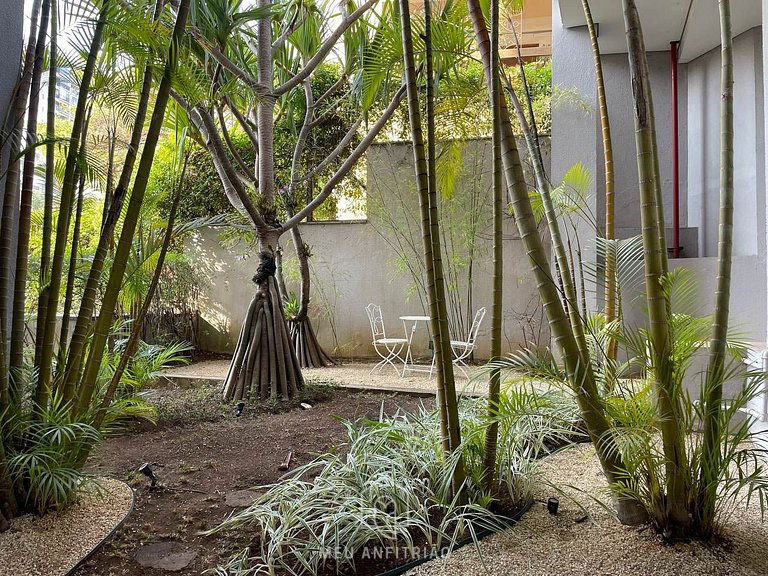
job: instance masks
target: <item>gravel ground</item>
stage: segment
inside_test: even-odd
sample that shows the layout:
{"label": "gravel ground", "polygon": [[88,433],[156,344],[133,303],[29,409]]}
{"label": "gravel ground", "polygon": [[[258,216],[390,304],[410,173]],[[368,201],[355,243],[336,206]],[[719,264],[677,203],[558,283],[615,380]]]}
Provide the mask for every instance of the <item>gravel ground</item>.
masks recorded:
{"label": "gravel ground", "polygon": [[96,546],[129,512],[133,499],[132,491],[124,482],[106,478],[98,478],[98,488],[93,487],[83,491],[75,504],[60,513],[51,513],[42,517],[28,515],[12,520],[10,529],[0,535],[0,576],[59,576],[65,574]]}
{"label": "gravel ground", "polygon": [[[768,523],[761,522],[759,504],[753,503],[747,510],[743,506],[734,513],[725,526],[726,543],[710,547],[696,542],[664,545],[651,529],[623,527],[590,496],[606,501],[606,484],[593,451],[589,445],[580,445],[548,459],[543,464],[545,477],[561,486],[571,485],[583,491],[565,488],[572,500],[560,495],[560,510],[557,516],[550,516],[543,501],[556,493],[544,487],[536,496],[537,501],[516,528],[487,538],[480,543],[481,557],[472,545],[459,550],[445,559],[433,561],[409,572],[408,576],[470,576],[474,575],[563,576],[596,574],[619,576],[664,576],[668,575],[753,576],[768,574]],[[589,512],[591,520],[583,520],[585,514],[577,502]]]}
{"label": "gravel ground", "polygon": [[[389,366],[381,368],[372,373],[373,363],[344,363],[344,364],[323,368],[302,370],[307,381],[376,389],[435,391],[435,377],[430,378],[427,372],[414,372],[408,371],[404,377],[400,376]],[[167,370],[165,375],[180,377],[191,377],[215,379],[224,379],[229,367],[229,360],[209,360]],[[481,377],[468,381],[458,369],[456,375],[457,390],[469,394],[487,394],[487,380]],[[478,367],[470,367],[467,371],[470,378],[479,374]]]}

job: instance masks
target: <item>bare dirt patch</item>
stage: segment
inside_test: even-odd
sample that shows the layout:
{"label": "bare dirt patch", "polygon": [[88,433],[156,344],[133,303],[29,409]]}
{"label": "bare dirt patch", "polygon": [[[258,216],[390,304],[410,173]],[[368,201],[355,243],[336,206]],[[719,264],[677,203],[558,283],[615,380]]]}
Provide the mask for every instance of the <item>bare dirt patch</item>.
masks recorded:
{"label": "bare dirt patch", "polygon": [[[313,408],[309,410],[293,409],[279,413],[248,407],[241,418],[234,418],[229,407],[221,405],[211,391],[163,391],[160,413],[163,418],[156,429],[145,426],[110,439],[94,453],[89,463],[89,471],[126,480],[133,485],[136,492],[136,510],[110,541],[76,572],[77,576],[156,576],[162,574],[197,575],[225,560],[248,544],[250,533],[237,537],[219,535],[202,536],[201,531],[215,526],[244,502],[244,491],[277,481],[282,473],[277,470],[288,452],[292,452],[292,467],[308,462],[317,454],[331,449],[345,440],[344,428],[333,417],[352,419],[364,417],[378,418],[383,401],[385,412],[392,413],[398,409],[411,411],[430,400],[394,394],[357,393],[336,388],[314,396]],[[134,471],[144,462],[150,462],[161,486],[151,491],[145,478]],[[163,560],[163,550],[167,550],[168,560]],[[189,413],[185,417],[185,399]],[[188,560],[188,564],[173,570]],[[163,567],[152,568],[153,563]]]}

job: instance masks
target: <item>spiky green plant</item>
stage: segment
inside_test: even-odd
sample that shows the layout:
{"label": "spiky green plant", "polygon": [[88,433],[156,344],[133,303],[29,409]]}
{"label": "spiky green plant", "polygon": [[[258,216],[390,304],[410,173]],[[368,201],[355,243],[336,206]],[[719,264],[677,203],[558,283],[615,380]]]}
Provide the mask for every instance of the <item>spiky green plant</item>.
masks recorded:
{"label": "spiky green plant", "polygon": [[95,428],[81,421],[71,419],[67,405],[56,395],[49,406],[35,417],[23,410],[14,410],[3,415],[3,437],[18,439],[7,455],[7,464],[15,484],[25,496],[24,508],[42,513],[49,510],[62,508],[73,501],[86,478],[77,464],[77,446],[98,443],[102,437]]}
{"label": "spiky green plant", "polygon": [[[446,455],[443,450],[438,411],[423,409],[411,414],[398,413],[390,417],[382,415],[378,421],[342,421],[347,433],[346,444],[293,471],[276,484],[267,487],[249,508],[232,516],[212,531],[248,528],[257,536],[255,544],[236,556],[216,573],[231,575],[264,573],[317,574],[324,566],[354,569],[354,562],[367,547],[391,547],[408,556],[420,540],[435,549],[452,549],[458,541],[483,529],[499,530],[505,526],[505,519],[487,509],[494,496],[484,490],[482,457],[487,420],[485,400],[473,399],[462,403],[460,417],[465,439],[459,451]],[[534,482],[535,460],[579,428],[578,410],[572,397],[520,387],[512,387],[503,394],[496,423],[499,428],[498,459],[498,479],[513,502],[519,505],[530,499]],[[461,505],[453,494],[452,481],[460,452],[468,464],[467,489],[469,504]]]}

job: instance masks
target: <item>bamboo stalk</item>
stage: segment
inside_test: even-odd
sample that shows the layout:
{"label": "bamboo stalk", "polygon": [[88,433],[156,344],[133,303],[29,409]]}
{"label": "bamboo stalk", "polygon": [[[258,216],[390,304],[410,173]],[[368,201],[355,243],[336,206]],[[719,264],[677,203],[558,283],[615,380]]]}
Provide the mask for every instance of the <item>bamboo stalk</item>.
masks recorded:
{"label": "bamboo stalk", "polygon": [[[593,443],[608,481],[612,483],[620,481],[623,466],[619,457],[607,449],[606,442],[609,424],[600,400],[591,366],[584,362],[562,305],[556,283],[552,277],[549,263],[530,204],[530,199],[505,102],[502,98],[500,109],[501,129],[502,163],[518,230],[530,262],[555,345],[561,352],[566,373],[573,389],[590,437]],[[487,82],[490,82],[490,40],[479,0],[466,0]],[[646,521],[647,515],[634,501],[619,498],[616,502],[617,511],[622,522],[635,524]]]}
{"label": "bamboo stalk", "polygon": [[[430,320],[437,371],[438,402],[441,410],[441,428],[444,449],[449,452],[459,449],[460,436],[450,340],[448,333],[445,294],[439,240],[439,221],[437,212],[435,183],[434,112],[431,40],[431,8],[429,2],[425,0],[425,27],[427,103],[427,152],[421,125],[421,118],[414,61],[409,5],[407,0],[400,0],[401,24],[409,118],[414,150],[414,163],[419,193],[419,201],[422,225],[422,237],[425,263]],[[453,483],[453,492],[463,499],[463,485],[464,477],[463,464],[460,458],[454,472]]]}
{"label": "bamboo stalk", "polygon": [[26,320],[25,311],[29,253],[33,188],[34,181],[39,101],[41,80],[42,76],[46,41],[51,10],[51,0],[43,1],[34,59],[27,116],[27,143],[28,149],[24,157],[24,162],[16,248],[16,258],[11,330],[10,367],[12,371],[19,371],[24,363],[24,345]]}
{"label": "bamboo stalk", "polygon": [[79,145],[89,99],[88,95],[110,10],[112,0],[104,0],[94,31],[89,52],[83,72],[68,150],[64,177],[61,188],[61,196],[48,296],[39,370],[37,397],[41,399],[47,398],[51,380],[54,342],[55,338],[56,318],[58,310],[59,295],[62,279],[64,256],[68,239],[70,213],[74,194],[76,165],[79,152]]}
{"label": "bamboo stalk", "polygon": [[119,242],[115,254],[100,312],[94,328],[90,351],[84,374],[79,397],[79,411],[85,411],[90,404],[97,380],[101,359],[112,322],[112,314],[119,294],[131,248],[138,219],[164,118],[170,91],[172,79],[178,66],[178,48],[181,44],[183,37],[191,0],[180,0],[175,26],[163,77],[158,88],[153,112],[136,175]]}
{"label": "bamboo stalk", "polygon": [[[493,257],[493,289],[491,343],[491,361],[498,361],[501,357],[502,322],[503,316],[503,231],[502,222],[504,205],[501,160],[501,123],[500,112],[501,86],[499,70],[499,0],[491,0],[490,9],[491,31],[490,75],[491,79],[490,90],[493,129],[492,138],[493,160],[493,228],[494,232]],[[490,424],[486,430],[483,459],[483,478],[486,490],[491,491],[496,487],[496,469],[498,433],[498,406],[500,395],[501,373],[499,369],[495,369],[490,374],[487,411]]]}
{"label": "bamboo stalk", "polygon": [[652,96],[648,79],[648,68],[641,24],[634,0],[622,0],[623,5],[633,92],[638,171],[640,188],[642,233],[644,250],[646,298],[649,322],[649,341],[653,362],[653,376],[656,386],[660,416],[660,426],[665,457],[666,496],[663,522],[669,524],[661,528],[672,531],[675,537],[686,534],[690,523],[687,506],[688,499],[686,481],[687,461],[683,435],[677,415],[677,396],[671,354],[671,341],[668,321],[668,303],[660,281],[666,272],[666,249],[663,241],[663,221],[659,220],[660,207],[658,203],[659,175],[655,152],[656,136],[652,119]]}
{"label": "bamboo stalk", "polygon": [[734,66],[730,0],[719,0],[722,67],[721,71],[720,166],[720,212],[717,283],[715,294],[715,307],[704,396],[702,400],[704,406],[703,439],[700,476],[698,522],[705,538],[711,536],[714,530],[721,452],[719,442],[722,435],[722,392],[727,349],[733,241],[734,185]]}

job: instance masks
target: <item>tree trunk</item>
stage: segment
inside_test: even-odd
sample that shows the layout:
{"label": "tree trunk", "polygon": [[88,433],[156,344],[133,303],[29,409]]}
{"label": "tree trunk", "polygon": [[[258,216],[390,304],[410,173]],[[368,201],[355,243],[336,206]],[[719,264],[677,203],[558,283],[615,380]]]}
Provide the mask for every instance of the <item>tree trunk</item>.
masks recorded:
{"label": "tree trunk", "polygon": [[126,267],[132,246],[135,232],[164,118],[171,87],[171,83],[178,66],[178,48],[182,43],[191,0],[181,0],[178,10],[169,52],[170,56],[166,62],[163,76],[157,91],[155,104],[143,148],[118,244],[102,301],[101,309],[95,325],[88,358],[79,392],[79,405],[76,409],[81,413],[85,412],[90,405],[96,385],[102,357],[113,320],[113,313],[123,281]]}
{"label": "tree trunk", "polygon": [[330,366],[334,363],[321,347],[314,332],[308,312],[310,297],[311,278],[309,266],[309,253],[303,241],[298,225],[291,229],[292,239],[299,263],[301,281],[299,298],[300,306],[298,313],[295,318],[289,321],[291,340],[301,368],[318,368]]}
{"label": "tree trunk", "polygon": [[734,112],[733,43],[729,0],[719,0],[722,63],[721,80],[721,123],[720,218],[718,252],[718,270],[712,338],[710,344],[710,354],[703,402],[704,408],[703,437],[697,523],[703,536],[711,537],[714,527],[721,454],[720,438],[722,434],[722,387],[726,361],[733,237],[734,185]]}
{"label": "tree trunk", "polygon": [[[46,160],[42,239],[40,262],[39,284],[35,344],[34,365],[39,366],[41,361],[43,337],[44,332],[49,289],[52,230],[55,177],[55,129],[56,115],[55,110],[56,94],[58,47],[58,2],[52,2],[50,13],[49,72],[48,82],[46,130]],[[41,400],[36,393],[35,401],[39,405]]]}
{"label": "tree trunk", "polygon": [[226,401],[252,401],[282,398],[288,400],[294,397],[304,384],[300,366],[292,345],[284,318],[275,278],[276,266],[271,252],[264,250],[260,252],[260,264],[253,280],[257,287],[257,292],[250,304],[239,337],[223,389],[223,396]]}
{"label": "tree trunk", "polygon": [[14,293],[12,309],[10,364],[11,370],[20,370],[24,363],[24,347],[26,319],[26,295],[33,188],[34,180],[39,96],[48,26],[51,9],[51,0],[44,0],[37,40],[30,92],[27,126],[27,145],[30,149],[25,153],[16,252],[16,259]]}
{"label": "tree trunk", "polygon": [[[504,208],[501,160],[501,130],[500,109],[501,87],[499,69],[499,0],[491,0],[490,8],[491,34],[490,72],[491,76],[490,95],[493,125],[492,141],[493,157],[493,225],[494,232],[493,249],[493,286],[491,352],[492,361],[500,360],[501,354],[503,307],[503,212]],[[490,492],[496,487],[496,471],[498,432],[498,405],[500,396],[501,370],[495,369],[490,373],[488,400],[488,416],[490,423],[486,431],[483,459],[483,466],[485,489]]]}
{"label": "tree trunk", "polygon": [[[183,163],[181,167],[168,218],[161,248],[153,275],[142,305],[134,317],[130,335],[126,343],[117,366],[101,400],[100,406],[92,424],[98,430],[100,429],[125,370],[139,343],[143,325],[160,281],[166,257],[172,240],[178,207],[184,182],[188,160],[188,155],[184,155]],[[90,450],[90,446],[85,447],[80,460],[85,461]],[[181,145],[183,150],[184,142],[182,141]]]}
{"label": "tree trunk", "polygon": [[19,388],[13,384],[11,349],[10,345],[11,323],[12,285],[14,277],[14,271],[12,265],[14,246],[14,233],[17,229],[17,220],[19,216],[20,164],[19,154],[23,147],[23,124],[29,98],[34,66],[36,40],[38,36],[36,32],[41,4],[41,0],[35,0],[32,5],[29,34],[24,56],[21,75],[15,87],[5,125],[8,145],[8,165],[4,172],[5,184],[2,200],[2,213],[0,223],[0,343],[2,350],[0,354],[0,410],[4,410],[12,399],[16,402]]}
{"label": "tree trunk", "polygon": [[[434,91],[432,68],[431,29],[431,5],[425,0],[425,27],[427,106],[427,149],[426,153],[421,125],[421,121],[408,0],[400,0],[403,50],[410,125],[413,143],[414,159],[422,224],[422,233],[427,281],[427,294],[430,312],[431,333],[434,345],[438,397],[441,413],[441,427],[444,437],[443,445],[451,452],[460,449],[461,438],[448,325],[441,253],[435,174]],[[453,476],[453,491],[459,498],[463,498],[464,469],[463,461],[459,459]]]}
{"label": "tree trunk", "polygon": [[[71,340],[63,379],[65,400],[73,397],[75,388],[80,379],[88,335],[90,331],[107,254],[112,246],[115,227],[119,219],[131,179],[141,143],[152,89],[153,77],[152,66],[145,66],[142,86],[130,140],[117,186],[113,193],[108,196],[109,207],[103,220],[96,249],[82,295],[78,316]],[[154,17],[155,21],[160,16],[160,3],[158,2]],[[40,389],[41,399],[46,390]]]}
{"label": "tree trunk", "polygon": [[657,390],[661,432],[666,465],[666,492],[664,517],[657,519],[663,531],[675,537],[684,536],[689,530],[687,467],[684,438],[678,417],[679,394],[674,383],[670,333],[668,323],[668,304],[661,282],[666,270],[666,249],[664,241],[663,219],[659,217],[661,208],[658,204],[659,175],[655,152],[656,148],[652,101],[645,48],[640,20],[634,0],[622,0],[623,4],[633,93],[638,172],[640,188],[641,216],[645,269],[645,284],[649,324],[648,335],[653,368],[653,376]]}
{"label": "tree trunk", "polygon": [[[615,238],[615,183],[612,138],[603,73],[601,55],[596,27],[592,15],[588,0],[582,0],[583,9],[590,37],[594,63],[602,136],[604,156],[605,186],[605,228],[604,235],[605,239],[610,241]],[[617,299],[616,254],[615,243],[609,243],[606,248],[605,261],[605,273],[604,308],[606,326],[617,318]],[[609,361],[616,361],[617,345],[614,339],[610,339],[606,353]]]}
{"label": "tree trunk", "polygon": [[[76,179],[78,183],[77,201],[75,209],[73,229],[70,245],[70,255],[62,314],[62,322],[60,330],[59,343],[58,365],[64,366],[68,349],[69,333],[69,324],[74,296],[74,289],[76,277],[80,234],[86,179],[84,172],[78,167],[76,173]],[[89,106],[82,132],[80,145],[81,155],[81,161],[85,164],[87,153],[87,139],[92,111],[92,107]],[[54,378],[54,388],[60,383],[59,378]],[[59,370],[57,376],[61,375]]]}
{"label": "tree trunk", "polygon": [[61,187],[61,195],[55,245],[46,306],[46,315],[43,333],[36,336],[42,338],[37,397],[46,399],[51,382],[56,322],[65,254],[69,234],[69,220],[76,184],[75,175],[79,144],[87,107],[89,102],[88,95],[103,37],[111,7],[111,0],[104,0],[98,20],[95,26],[89,52],[83,72],[68,150],[64,177]]}

